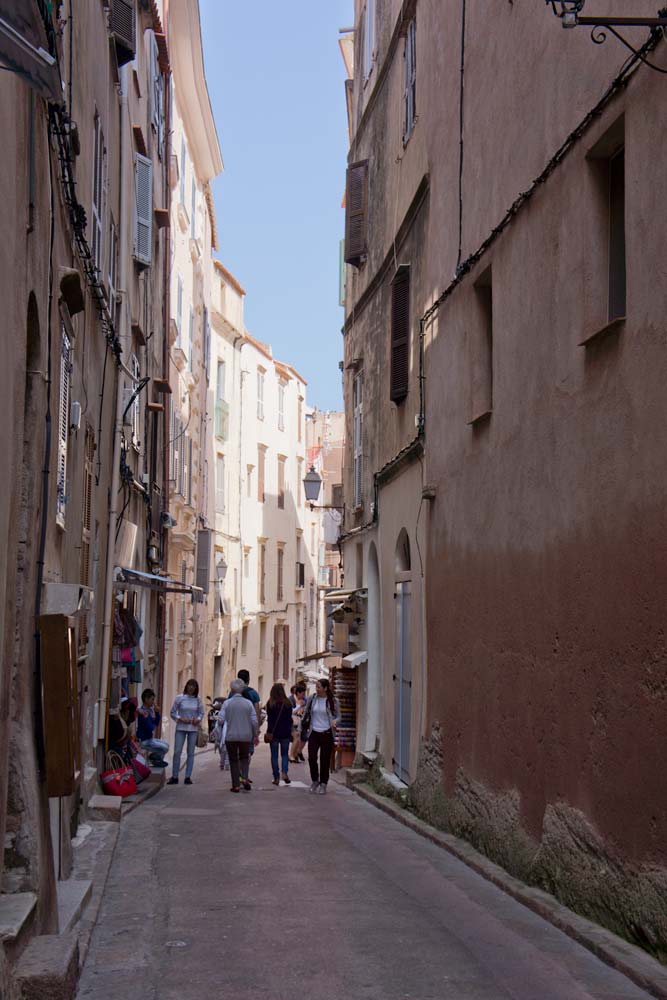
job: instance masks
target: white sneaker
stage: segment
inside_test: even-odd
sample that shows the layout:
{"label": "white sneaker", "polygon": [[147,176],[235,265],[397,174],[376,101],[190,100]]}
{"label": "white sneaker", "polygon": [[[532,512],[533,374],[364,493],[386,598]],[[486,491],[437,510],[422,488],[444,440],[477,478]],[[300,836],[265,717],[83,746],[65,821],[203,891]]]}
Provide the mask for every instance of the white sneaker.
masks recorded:
{"label": "white sneaker", "polygon": [[323,783],[321,783],[320,782],[318,790],[317,788],[318,793],[323,795],[327,793],[327,785]]}
{"label": "white sneaker", "polygon": [[311,783],[310,789],[309,789],[311,793],[317,793],[321,786],[320,786],[319,782],[315,781]]}

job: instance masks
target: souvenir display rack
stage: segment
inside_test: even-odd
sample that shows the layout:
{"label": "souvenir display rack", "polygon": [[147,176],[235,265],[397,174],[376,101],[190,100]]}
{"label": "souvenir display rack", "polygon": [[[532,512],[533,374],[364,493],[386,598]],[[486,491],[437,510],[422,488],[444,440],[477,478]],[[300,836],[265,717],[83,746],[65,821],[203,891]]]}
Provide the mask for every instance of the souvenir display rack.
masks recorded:
{"label": "souvenir display rack", "polygon": [[334,768],[353,765],[356,750],[357,682],[357,670],[343,667],[332,668],[330,676],[333,693],[340,703],[341,719],[336,731],[334,742]]}

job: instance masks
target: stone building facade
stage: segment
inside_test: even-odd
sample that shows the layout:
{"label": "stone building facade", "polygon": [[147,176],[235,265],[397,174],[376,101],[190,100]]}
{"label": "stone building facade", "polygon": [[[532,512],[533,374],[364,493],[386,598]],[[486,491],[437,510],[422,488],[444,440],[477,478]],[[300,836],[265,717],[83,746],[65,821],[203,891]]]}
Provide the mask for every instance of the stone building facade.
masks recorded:
{"label": "stone building facade", "polygon": [[[376,629],[376,652],[377,728],[385,764],[411,784],[413,801],[422,814],[471,841],[508,869],[664,958],[667,952],[663,905],[667,821],[660,775],[664,657],[662,615],[667,579],[660,558],[665,508],[664,448],[666,348],[663,262],[664,201],[658,196],[665,141],[661,120],[662,79],[612,40],[595,47],[585,29],[564,32],[545,5],[502,4],[491,13],[481,0],[443,6],[419,0],[356,0],[353,79],[348,88],[351,135],[347,195],[347,288],[345,351],[347,432],[345,578],[360,567]],[[656,34],[644,54],[664,68],[665,42]],[[648,31],[637,28],[630,41],[642,46]],[[655,15],[649,3],[632,13]]]}

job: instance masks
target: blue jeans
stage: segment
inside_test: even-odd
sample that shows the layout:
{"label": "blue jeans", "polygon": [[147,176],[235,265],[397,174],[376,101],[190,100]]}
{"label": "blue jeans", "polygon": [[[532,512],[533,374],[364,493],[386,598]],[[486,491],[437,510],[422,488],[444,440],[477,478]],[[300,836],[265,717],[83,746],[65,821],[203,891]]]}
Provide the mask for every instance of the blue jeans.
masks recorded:
{"label": "blue jeans", "polygon": [[141,748],[146,751],[150,755],[158,758],[162,761],[169,748],[169,744],[165,741],[153,737],[147,740],[141,741]]}
{"label": "blue jeans", "polygon": [[173,762],[172,776],[178,779],[180,767],[180,760],[183,747],[187,737],[187,754],[185,776],[187,778],[191,777],[194,765],[194,759],[197,736],[197,732],[188,732],[177,729],[175,733],[174,741]]}
{"label": "blue jeans", "polygon": [[274,778],[279,778],[280,774],[278,766],[278,756],[280,750],[282,769],[282,773],[287,775],[289,764],[289,749],[291,741],[289,737],[284,739],[273,739],[270,746],[272,769]]}

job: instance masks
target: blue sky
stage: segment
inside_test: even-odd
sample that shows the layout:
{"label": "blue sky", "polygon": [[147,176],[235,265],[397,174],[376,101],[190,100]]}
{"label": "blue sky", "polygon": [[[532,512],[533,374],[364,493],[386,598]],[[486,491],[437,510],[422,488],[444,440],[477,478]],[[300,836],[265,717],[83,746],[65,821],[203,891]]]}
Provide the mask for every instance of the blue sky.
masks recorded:
{"label": "blue sky", "polygon": [[308,381],[307,402],[323,409],[342,409],[341,379],[338,364],[343,352],[341,329],[344,314],[338,303],[339,240],[343,237],[344,213],[341,208],[348,146],[344,89],[345,70],[338,45],[338,29],[351,25],[353,0],[241,0],[200,0],[206,75],[225,165],[223,175],[213,184],[220,246],[219,257],[246,289],[245,318],[249,333],[272,345],[275,356],[294,365]]}

